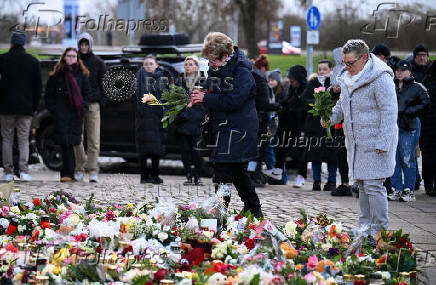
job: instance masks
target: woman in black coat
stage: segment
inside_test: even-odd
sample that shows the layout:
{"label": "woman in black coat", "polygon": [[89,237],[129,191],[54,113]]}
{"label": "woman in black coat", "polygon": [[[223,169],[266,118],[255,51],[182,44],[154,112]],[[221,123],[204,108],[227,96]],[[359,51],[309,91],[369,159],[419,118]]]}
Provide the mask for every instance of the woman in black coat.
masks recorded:
{"label": "woman in black coat", "polygon": [[[159,68],[155,56],[149,55],[145,58],[143,66],[137,71],[136,78],[137,85],[135,101],[135,124],[136,146],[137,152],[140,160],[141,168],[141,172],[140,183],[147,183],[160,184],[164,182],[159,176],[159,165],[160,157],[164,154],[163,139],[163,127],[161,122],[163,115],[163,107],[159,105],[150,105],[142,102],[144,94],[153,94],[159,101],[164,90],[165,85],[168,81],[164,74],[163,70]],[[152,169],[147,169],[147,158],[151,158],[152,164]]]}
{"label": "woman in black coat", "polygon": [[[324,191],[334,191],[336,188],[336,181],[337,161],[336,152],[334,148],[334,143],[333,138],[327,138],[326,130],[320,125],[320,116],[313,116],[309,114],[306,117],[304,128],[304,134],[306,145],[306,151],[305,155],[307,162],[312,162],[313,179],[314,181],[312,191],[321,191],[321,168],[322,162],[326,162],[328,170],[328,181],[324,186]],[[322,60],[318,62],[318,74],[314,74],[310,76],[307,86],[303,94],[303,99],[308,110],[311,108],[307,105],[315,103],[314,92],[315,88],[324,87],[327,89],[330,87],[330,75],[332,67],[332,63],[328,60]],[[337,100],[339,96],[330,91]],[[333,135],[334,133],[334,125],[330,128]]]}
{"label": "woman in black coat", "polygon": [[288,155],[292,156],[297,162],[298,173],[294,183],[294,187],[298,188],[304,185],[307,174],[307,162],[305,161],[304,154],[305,149],[299,144],[301,132],[303,132],[307,109],[302,99],[302,95],[307,84],[307,71],[302,65],[295,65],[290,68],[288,72],[288,77],[290,81],[290,86],[286,98],[283,98],[281,102],[283,109],[279,114],[279,123],[277,133],[279,141],[277,148],[277,157],[276,168],[280,168],[283,169],[282,180],[286,185],[287,181],[287,175],[285,162]]}
{"label": "woman in black coat", "polygon": [[63,53],[50,76],[46,85],[45,102],[45,106],[50,112],[55,123],[55,135],[54,139],[57,144],[61,145],[63,158],[63,163],[60,174],[61,176],[61,182],[73,182],[74,178],[75,160],[73,146],[78,145],[81,141],[83,117],[84,112],[87,110],[91,93],[90,85],[88,80],[89,72],[82,62],[78,57],[78,51],[74,48],[67,48]]}
{"label": "woman in black coat", "polygon": [[214,147],[210,158],[214,165],[215,182],[219,185],[217,193],[228,205],[230,201],[231,183],[235,185],[237,191],[244,204],[244,211],[249,211],[257,217],[262,217],[261,205],[253,184],[247,172],[247,166],[248,162],[256,159],[258,154],[257,147],[258,121],[255,103],[256,89],[255,83],[252,73],[252,64],[242,51],[235,47],[231,38],[219,32],[215,32],[207,34],[202,52],[203,56],[209,60],[208,83],[209,90],[205,93],[197,90],[190,96],[193,104],[204,104],[209,111]]}
{"label": "woman in black coat", "polygon": [[[205,116],[206,110],[203,105],[195,105],[190,104],[176,117],[175,121],[176,131],[178,135],[181,149],[182,159],[187,180],[184,185],[189,185],[193,183],[196,185],[201,185],[200,176],[201,173],[202,159],[194,148],[196,143],[200,137],[200,128]],[[184,72],[179,85],[186,90],[187,94],[191,94],[194,89],[199,86],[206,88],[205,82],[201,82],[201,74],[199,68],[199,62],[197,56],[189,56],[185,58],[184,67]]]}
{"label": "woman in black coat", "polygon": [[430,98],[430,107],[425,111],[421,117],[421,132],[420,143],[419,143],[422,154],[422,171],[425,189],[427,195],[436,196],[436,123],[436,65],[435,61],[433,61],[426,76],[423,83],[427,89],[428,94]]}

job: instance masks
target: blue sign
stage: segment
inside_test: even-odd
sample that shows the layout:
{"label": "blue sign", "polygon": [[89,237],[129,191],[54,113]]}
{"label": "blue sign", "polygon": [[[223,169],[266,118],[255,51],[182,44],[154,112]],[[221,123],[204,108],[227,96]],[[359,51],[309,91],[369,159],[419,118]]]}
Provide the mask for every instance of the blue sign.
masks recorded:
{"label": "blue sign", "polygon": [[321,22],[320,13],[317,7],[315,6],[311,6],[307,13],[307,26],[312,30],[317,30]]}

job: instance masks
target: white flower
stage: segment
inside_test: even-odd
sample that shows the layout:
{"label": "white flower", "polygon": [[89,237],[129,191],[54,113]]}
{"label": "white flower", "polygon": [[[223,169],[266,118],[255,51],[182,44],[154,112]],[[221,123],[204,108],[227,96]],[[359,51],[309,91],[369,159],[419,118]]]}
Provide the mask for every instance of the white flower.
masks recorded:
{"label": "white flower", "polygon": [[20,211],[18,207],[16,206],[14,206],[10,208],[10,211],[13,213],[18,215],[19,213],[20,215]]}
{"label": "white flower", "polygon": [[163,231],[165,231],[166,232],[170,230],[170,227],[168,225],[164,225],[166,226],[163,226]]}
{"label": "white flower", "polygon": [[292,221],[289,221],[289,222],[285,224],[285,233],[289,236],[294,236],[296,233],[297,224]]}
{"label": "white flower", "polygon": [[158,235],[158,239],[162,242],[163,242],[168,238],[168,234],[165,232],[160,232]]}
{"label": "white flower", "polygon": [[391,274],[387,271],[379,271],[375,272],[381,274],[382,278],[382,279],[386,279],[390,280],[391,278]]}
{"label": "white flower", "polygon": [[152,226],[153,225],[153,221],[150,219],[152,218],[148,219],[147,219],[145,224],[148,226]]}
{"label": "white flower", "polygon": [[18,225],[17,230],[18,232],[22,232],[23,230],[23,226],[22,225]]}
{"label": "white flower", "polygon": [[243,255],[247,254],[248,252],[248,248],[243,244],[237,246],[237,250],[238,254]]}
{"label": "white flower", "polygon": [[204,231],[202,232],[205,237],[210,239],[214,236],[214,232],[212,231]]}
{"label": "white flower", "polygon": [[152,236],[155,237],[159,234],[159,230],[155,230],[152,232]]}
{"label": "white flower", "polygon": [[89,227],[90,237],[96,237],[94,238],[105,237],[110,237],[112,240],[114,236],[118,236],[119,232],[120,226],[119,222],[115,221],[102,222],[95,219],[94,219],[89,223]]}
{"label": "white flower", "polygon": [[26,220],[27,219],[34,220],[38,219],[38,216],[36,214],[32,213],[29,213],[25,215]]}
{"label": "white flower", "polygon": [[25,205],[27,207],[31,210],[32,210],[34,206],[32,202],[26,202]]}
{"label": "white flower", "polygon": [[325,251],[327,251],[333,246],[329,243],[323,243],[321,246],[321,248]]}
{"label": "white flower", "polygon": [[79,223],[80,221],[80,217],[76,214],[72,214],[66,218],[63,222],[64,225],[72,227],[76,227]]}
{"label": "white flower", "polygon": [[9,227],[9,220],[8,220],[4,218],[0,218],[0,226],[6,229]]}

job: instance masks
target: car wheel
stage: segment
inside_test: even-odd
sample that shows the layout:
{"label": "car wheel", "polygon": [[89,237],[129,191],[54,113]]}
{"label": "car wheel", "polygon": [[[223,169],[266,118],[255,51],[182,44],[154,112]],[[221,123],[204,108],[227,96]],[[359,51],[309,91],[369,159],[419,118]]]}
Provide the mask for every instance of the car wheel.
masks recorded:
{"label": "car wheel", "polygon": [[62,151],[60,146],[55,144],[54,139],[54,134],[55,130],[53,124],[49,124],[40,132],[39,136],[38,145],[39,153],[41,154],[44,164],[50,169],[58,172],[61,168],[63,163]]}

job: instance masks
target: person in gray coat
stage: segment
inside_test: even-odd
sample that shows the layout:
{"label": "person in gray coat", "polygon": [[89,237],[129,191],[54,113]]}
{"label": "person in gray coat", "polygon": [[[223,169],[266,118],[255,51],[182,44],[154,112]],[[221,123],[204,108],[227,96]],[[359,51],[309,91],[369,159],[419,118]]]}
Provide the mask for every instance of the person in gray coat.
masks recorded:
{"label": "person in gray coat", "polygon": [[[374,55],[369,53],[369,48],[362,39],[348,40],[343,47],[343,59],[345,67],[339,74],[337,79],[341,87],[341,95],[333,109],[333,113],[329,120],[331,124],[339,123],[344,120],[343,125],[346,146],[348,151],[347,158],[352,177],[356,181],[359,188],[359,197],[360,209],[359,226],[369,225],[367,232],[369,243],[374,244],[373,236],[383,227],[388,228],[388,215],[387,192],[383,184],[386,178],[392,176],[395,166],[395,157],[398,138],[397,115],[398,109],[392,69]],[[321,125],[325,126],[325,122],[321,121]]]}

